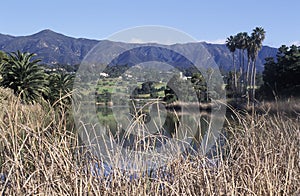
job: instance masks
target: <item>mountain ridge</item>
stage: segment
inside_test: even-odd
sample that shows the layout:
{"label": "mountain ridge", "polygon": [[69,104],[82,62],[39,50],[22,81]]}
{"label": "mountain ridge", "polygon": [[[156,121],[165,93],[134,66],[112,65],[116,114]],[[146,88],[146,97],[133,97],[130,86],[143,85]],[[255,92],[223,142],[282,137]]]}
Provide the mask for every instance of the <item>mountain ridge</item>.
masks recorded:
{"label": "mountain ridge", "polygon": [[[11,52],[19,50],[25,52],[36,53],[44,64],[67,64],[71,65],[80,64],[81,62],[89,51],[100,42],[104,43],[111,47],[117,46],[119,42],[114,42],[107,40],[99,40],[83,38],[75,38],[59,33],[53,31],[49,29],[45,29],[31,35],[21,36],[16,36],[0,34],[0,50],[7,52]],[[173,44],[174,47],[189,47],[193,46],[197,48],[197,44],[202,44],[213,57],[215,61],[220,68],[228,71],[232,69],[232,55],[225,44],[215,44],[203,42],[192,42],[194,43],[178,44]],[[257,67],[258,71],[262,71],[264,66],[264,59],[267,57],[276,57],[277,49],[267,46],[263,46],[262,50],[259,53],[257,61]],[[238,63],[238,53],[236,53],[236,63]],[[152,44],[155,45],[160,46],[160,44]]]}

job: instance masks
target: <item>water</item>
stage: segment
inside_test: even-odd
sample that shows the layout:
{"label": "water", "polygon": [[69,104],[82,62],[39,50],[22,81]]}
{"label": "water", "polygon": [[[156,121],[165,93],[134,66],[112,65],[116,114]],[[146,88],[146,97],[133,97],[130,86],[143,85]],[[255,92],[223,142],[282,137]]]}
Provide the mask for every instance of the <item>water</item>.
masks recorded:
{"label": "water", "polygon": [[190,136],[193,136],[193,144],[200,144],[203,137],[209,128],[211,118],[210,116],[210,112],[206,111],[201,111],[185,112],[177,111],[170,109],[162,109],[156,110],[155,107],[135,108],[135,112],[131,111],[126,113],[126,109],[122,108],[110,107],[105,106],[101,106],[97,108],[97,112],[99,121],[116,139],[124,141],[124,145],[132,144],[134,139],[134,135],[139,135],[133,131],[134,128],[130,129],[131,133],[126,135],[129,137],[125,139],[126,132],[132,124],[138,122],[145,126],[153,136],[158,137],[172,138],[180,136],[183,137],[179,132],[181,126],[187,128],[191,130]]}
{"label": "water", "polygon": [[[188,145],[184,145],[182,149],[176,149],[173,155],[170,149],[170,161],[178,154],[177,150],[182,152],[178,152],[184,157],[193,156],[203,153],[203,143],[208,131],[212,128],[212,121],[213,117],[210,109],[203,110],[194,107],[183,110],[171,108],[166,109],[164,106],[157,104],[150,104],[146,107],[134,107],[134,108],[99,106],[97,108],[97,112],[99,123],[104,130],[104,133],[112,135],[116,146],[136,152],[148,151],[144,147],[145,143],[150,144],[155,149],[159,149],[168,146],[170,140],[175,139],[188,139]],[[131,159],[127,159],[120,163],[113,165],[109,162],[101,161],[96,164],[97,165],[91,164],[93,175],[109,177],[116,168],[127,172],[131,180],[138,177],[137,172],[139,173],[142,169],[138,166],[134,166],[134,162],[130,163]],[[156,159],[151,160],[144,160],[147,169],[142,171],[143,175],[157,176],[156,169],[159,168],[160,170],[164,168],[164,162],[155,161]],[[214,167],[218,165],[217,160],[214,156],[216,150],[214,145],[209,152],[207,165]],[[149,132],[141,134],[137,128],[140,123]],[[144,140],[139,140],[141,135]],[[189,133],[189,137],[185,136]],[[135,123],[137,125],[131,125]],[[127,166],[124,166],[126,162]]]}

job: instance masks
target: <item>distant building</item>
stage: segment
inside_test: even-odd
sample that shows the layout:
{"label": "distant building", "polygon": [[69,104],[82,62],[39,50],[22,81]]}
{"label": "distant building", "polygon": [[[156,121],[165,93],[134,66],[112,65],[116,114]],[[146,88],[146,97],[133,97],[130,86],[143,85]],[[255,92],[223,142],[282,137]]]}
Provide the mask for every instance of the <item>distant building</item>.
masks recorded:
{"label": "distant building", "polygon": [[186,80],[191,79],[191,77],[183,76],[183,73],[181,72],[179,72],[179,75],[180,79]]}
{"label": "distant building", "polygon": [[108,77],[110,75],[108,74],[103,72],[99,74],[101,75],[100,76],[104,77]]}

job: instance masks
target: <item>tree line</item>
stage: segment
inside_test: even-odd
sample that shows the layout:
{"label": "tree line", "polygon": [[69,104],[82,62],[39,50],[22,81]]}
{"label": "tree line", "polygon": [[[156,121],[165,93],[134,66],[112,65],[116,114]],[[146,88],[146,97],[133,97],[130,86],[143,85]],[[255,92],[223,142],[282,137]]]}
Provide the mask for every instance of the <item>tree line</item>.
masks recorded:
{"label": "tree line", "polygon": [[[228,37],[226,41],[226,46],[232,54],[232,66],[233,70],[228,73],[227,88],[233,92],[233,97],[237,99],[238,98],[246,99],[248,106],[251,101],[254,102],[256,98],[265,99],[273,99],[295,97],[300,97],[300,46],[293,45],[289,47],[283,44],[278,50],[276,58],[268,57],[265,59],[264,70],[261,76],[262,78],[262,85],[258,88],[256,80],[257,79],[256,62],[258,54],[262,47],[262,42],[264,41],[266,32],[262,27],[257,27],[252,30],[252,32],[249,36],[247,32],[241,32]],[[239,58],[239,64],[236,63],[237,59],[235,58]],[[255,94],[257,88],[259,96]]]}
{"label": "tree line", "polygon": [[265,68],[263,72],[263,77],[264,83],[260,90],[260,94],[265,97],[263,98],[269,99],[280,98],[298,97],[300,96],[300,46],[293,45],[289,47],[283,45],[279,48],[275,59],[272,57],[266,58]]}
{"label": "tree line", "polygon": [[[70,68],[65,69],[61,66],[55,67],[58,69],[52,69],[46,68],[40,64],[41,60],[35,58],[35,54],[31,53],[16,51],[18,52],[6,53],[0,51],[0,86],[10,89],[25,102],[33,102],[42,97],[53,104],[61,98],[67,95],[72,91],[75,70]],[[247,32],[238,33],[227,38],[226,45],[232,54],[232,65],[233,69],[228,74],[228,78],[227,87],[232,90],[234,98],[244,98],[247,102],[254,101],[257,96],[255,95],[256,87],[256,61],[258,54],[262,47],[262,43],[265,38],[265,30],[261,27],[256,27],[249,36]],[[264,98],[276,97],[281,97],[300,96],[300,47],[293,45],[289,47],[283,45],[278,49],[278,53],[275,58],[270,57],[266,59],[265,68],[263,72],[263,84],[259,90],[259,94]],[[212,94],[214,92],[207,92],[206,83],[201,73],[192,72],[191,82],[199,100],[203,101],[207,101],[208,94]],[[167,85],[166,89],[159,89],[165,91],[165,98],[169,100],[176,100],[175,94]],[[141,89],[137,89],[137,93],[154,91],[152,84],[144,84]],[[177,88],[181,87],[183,94],[190,95],[185,85],[177,78],[175,82]],[[236,58],[239,58],[239,64],[236,63]],[[116,70],[110,70],[110,73],[117,72]],[[65,100],[71,101],[70,96]]]}
{"label": "tree line", "polygon": [[[232,54],[233,74],[233,79],[230,86],[233,91],[235,98],[240,97],[246,98],[248,103],[255,100],[256,80],[256,62],[259,50],[261,50],[263,41],[264,41],[266,32],[262,27],[255,27],[250,35],[246,32],[241,32],[234,35],[228,37],[226,41],[226,45]],[[238,53],[239,65],[236,65],[236,52]]]}

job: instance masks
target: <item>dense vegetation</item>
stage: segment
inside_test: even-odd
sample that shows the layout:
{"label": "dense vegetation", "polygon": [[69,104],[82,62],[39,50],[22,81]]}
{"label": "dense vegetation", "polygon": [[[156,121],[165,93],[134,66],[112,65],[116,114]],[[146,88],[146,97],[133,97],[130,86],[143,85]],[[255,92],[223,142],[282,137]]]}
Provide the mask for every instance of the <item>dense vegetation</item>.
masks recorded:
{"label": "dense vegetation", "polygon": [[293,45],[289,47],[283,45],[278,49],[277,59],[271,58],[266,58],[265,69],[263,75],[264,85],[262,86],[261,93],[264,97],[269,98],[281,98],[295,96],[293,97],[300,96],[300,47]]}
{"label": "dense vegetation", "polygon": [[70,92],[72,89],[74,75],[66,73],[66,71],[60,71],[58,70],[46,72],[45,68],[39,64],[40,60],[39,59],[31,60],[36,55],[32,53],[24,53],[17,51],[6,55],[2,53],[1,61],[0,74],[1,75],[0,86],[3,86],[5,88],[9,88],[13,90],[15,95],[19,96],[22,101],[26,102],[31,103],[38,100],[43,97],[53,103]]}
{"label": "dense vegetation", "polygon": [[45,78],[46,76],[44,71],[41,66],[38,65],[39,60],[30,61],[34,54],[22,53],[19,51],[16,53],[11,53],[8,58],[3,58],[3,64],[1,68],[1,72],[2,79],[0,85],[4,87],[12,89],[16,95],[20,96],[22,100],[27,101],[32,101],[43,95],[48,93],[48,90]]}

